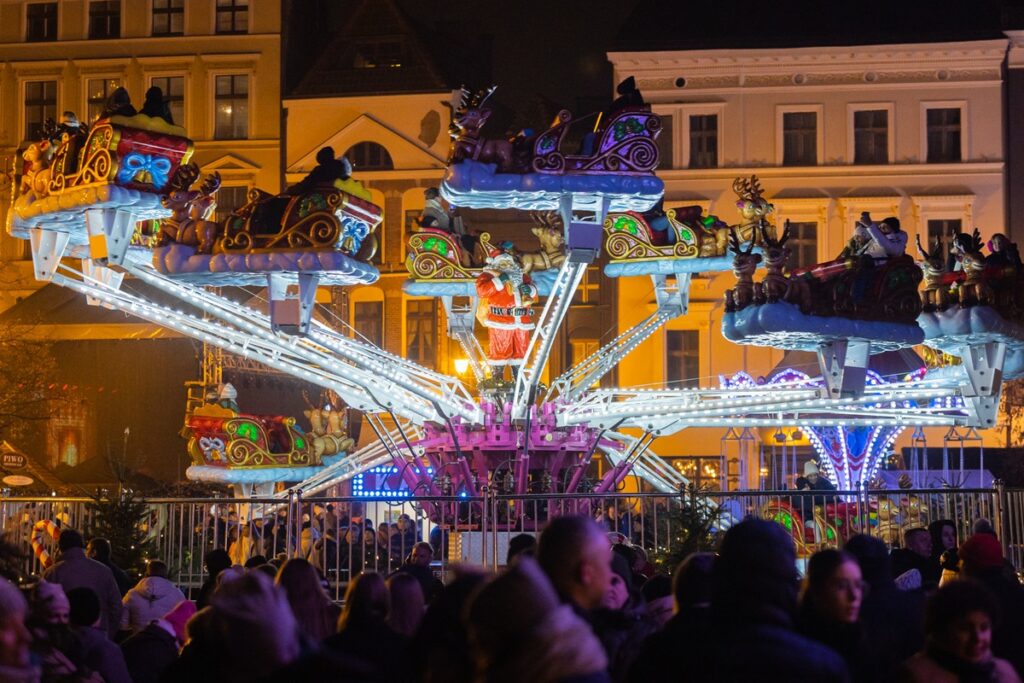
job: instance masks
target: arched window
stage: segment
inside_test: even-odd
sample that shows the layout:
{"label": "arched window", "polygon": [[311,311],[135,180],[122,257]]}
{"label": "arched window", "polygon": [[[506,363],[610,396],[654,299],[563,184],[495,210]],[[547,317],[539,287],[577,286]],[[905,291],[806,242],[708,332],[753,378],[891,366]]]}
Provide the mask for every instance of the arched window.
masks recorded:
{"label": "arched window", "polygon": [[348,158],[355,171],[386,170],[393,169],[393,162],[386,148],[376,143],[367,141],[358,143],[349,148],[344,156]]}

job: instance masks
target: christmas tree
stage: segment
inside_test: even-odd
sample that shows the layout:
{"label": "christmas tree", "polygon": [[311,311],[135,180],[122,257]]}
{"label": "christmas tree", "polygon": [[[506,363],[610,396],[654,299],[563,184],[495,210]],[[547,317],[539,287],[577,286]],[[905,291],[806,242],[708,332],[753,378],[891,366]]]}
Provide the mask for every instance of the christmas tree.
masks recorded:
{"label": "christmas tree", "polygon": [[137,578],[142,575],[147,560],[154,554],[154,542],[149,534],[151,523],[151,511],[145,502],[136,498],[132,491],[123,489],[120,493],[113,497],[98,497],[86,505],[93,515],[87,532],[90,537],[101,537],[109,540],[112,547],[112,561],[127,572],[131,578]]}

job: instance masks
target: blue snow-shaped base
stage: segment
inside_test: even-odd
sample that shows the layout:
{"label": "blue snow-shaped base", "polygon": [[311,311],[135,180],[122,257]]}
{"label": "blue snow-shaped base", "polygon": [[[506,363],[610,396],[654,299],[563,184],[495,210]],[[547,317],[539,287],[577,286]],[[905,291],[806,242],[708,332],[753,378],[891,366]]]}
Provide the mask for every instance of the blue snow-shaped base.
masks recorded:
{"label": "blue snow-shaped base", "polygon": [[728,312],[723,315],[722,330],[723,336],[734,343],[772,347],[787,350],[815,351],[822,344],[837,341],[870,341],[872,354],[920,344],[924,339],[924,333],[917,325],[806,315],[794,304],[781,302],[772,304],[752,305],[736,312]]}
{"label": "blue snow-shaped base", "polygon": [[196,465],[189,466],[186,471],[186,477],[190,480],[226,484],[249,484],[266,483],[282,481],[303,481],[317,474],[326,467],[335,464],[348,454],[342,453],[324,457],[322,466],[300,467],[279,467],[255,469],[234,469]]}
{"label": "blue snow-shaped base", "polygon": [[536,210],[559,210],[563,194],[583,195],[597,205],[603,198],[609,201],[609,211],[632,211],[643,212],[652,208],[664,194],[664,182],[653,174],[622,174],[600,173],[589,174],[513,173],[496,173],[496,164],[487,164],[466,160],[449,166],[441,185],[441,194],[451,204],[458,207]]}
{"label": "blue snow-shaped base", "polygon": [[[428,296],[432,297],[453,296],[476,296],[476,280],[446,281],[437,281],[409,279],[403,285],[403,291],[410,296]],[[539,295],[546,296],[550,294],[559,270],[554,268],[546,270],[531,272],[530,276],[538,290]]]}
{"label": "blue snow-shaped base", "polygon": [[969,347],[995,342],[1002,342],[1006,347],[1003,369],[1003,378],[1009,380],[1024,376],[1024,326],[1004,318],[994,308],[987,306],[974,306],[965,308],[952,307],[943,311],[923,312],[918,319],[918,323],[925,333],[925,345],[958,357]]}
{"label": "blue snow-shaped base", "polygon": [[604,272],[608,277],[622,277],[652,275],[668,275],[731,271],[733,262],[733,256],[727,256],[692,258],[685,259],[677,258],[651,259],[640,261],[613,261],[605,265]]}
{"label": "blue snow-shaped base", "polygon": [[380,274],[376,267],[337,251],[294,250],[252,253],[197,254],[194,247],[178,244],[153,249],[153,266],[157,271],[176,279],[194,284],[216,286],[265,286],[267,273],[283,273],[295,276],[299,274],[316,274],[321,285],[339,285],[370,284],[379,280]]}

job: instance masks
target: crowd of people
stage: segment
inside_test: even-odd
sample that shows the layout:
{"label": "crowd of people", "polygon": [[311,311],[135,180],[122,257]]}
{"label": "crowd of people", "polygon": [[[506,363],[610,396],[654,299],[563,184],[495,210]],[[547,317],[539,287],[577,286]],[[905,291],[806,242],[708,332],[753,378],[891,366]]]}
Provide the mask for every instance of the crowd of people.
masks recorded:
{"label": "crowd of people", "polygon": [[506,568],[497,575],[471,566],[454,566],[445,586],[433,575],[431,543],[414,542],[401,565],[352,575],[340,606],[330,599],[320,567],[297,553],[270,560],[254,554],[241,566],[224,547],[210,551],[204,561],[209,575],[192,601],[185,596],[162,561],[149,561],[144,575],[133,587],[120,580],[107,543],[65,528],[60,534],[58,561],[27,588],[0,578],[0,680],[4,683],[238,683],[282,681],[572,682],[707,681],[965,681],[1019,682],[1024,668],[1024,589],[990,525],[982,519],[961,544],[950,521],[904,532],[903,547],[890,551],[880,539],[852,536],[841,549],[822,549],[806,561],[803,578],[791,535],[776,523],[750,518],[729,528],[715,553],[692,553],[669,575],[654,573],[616,532],[583,515],[553,519],[537,537],[525,533],[510,539]]}

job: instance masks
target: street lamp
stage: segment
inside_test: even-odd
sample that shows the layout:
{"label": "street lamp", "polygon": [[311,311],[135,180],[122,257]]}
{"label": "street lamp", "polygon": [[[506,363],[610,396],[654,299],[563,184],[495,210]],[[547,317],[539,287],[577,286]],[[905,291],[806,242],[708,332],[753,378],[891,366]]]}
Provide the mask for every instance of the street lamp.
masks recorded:
{"label": "street lamp", "polygon": [[465,358],[458,358],[454,360],[454,366],[457,374],[461,376],[466,374],[469,368],[469,360]]}

